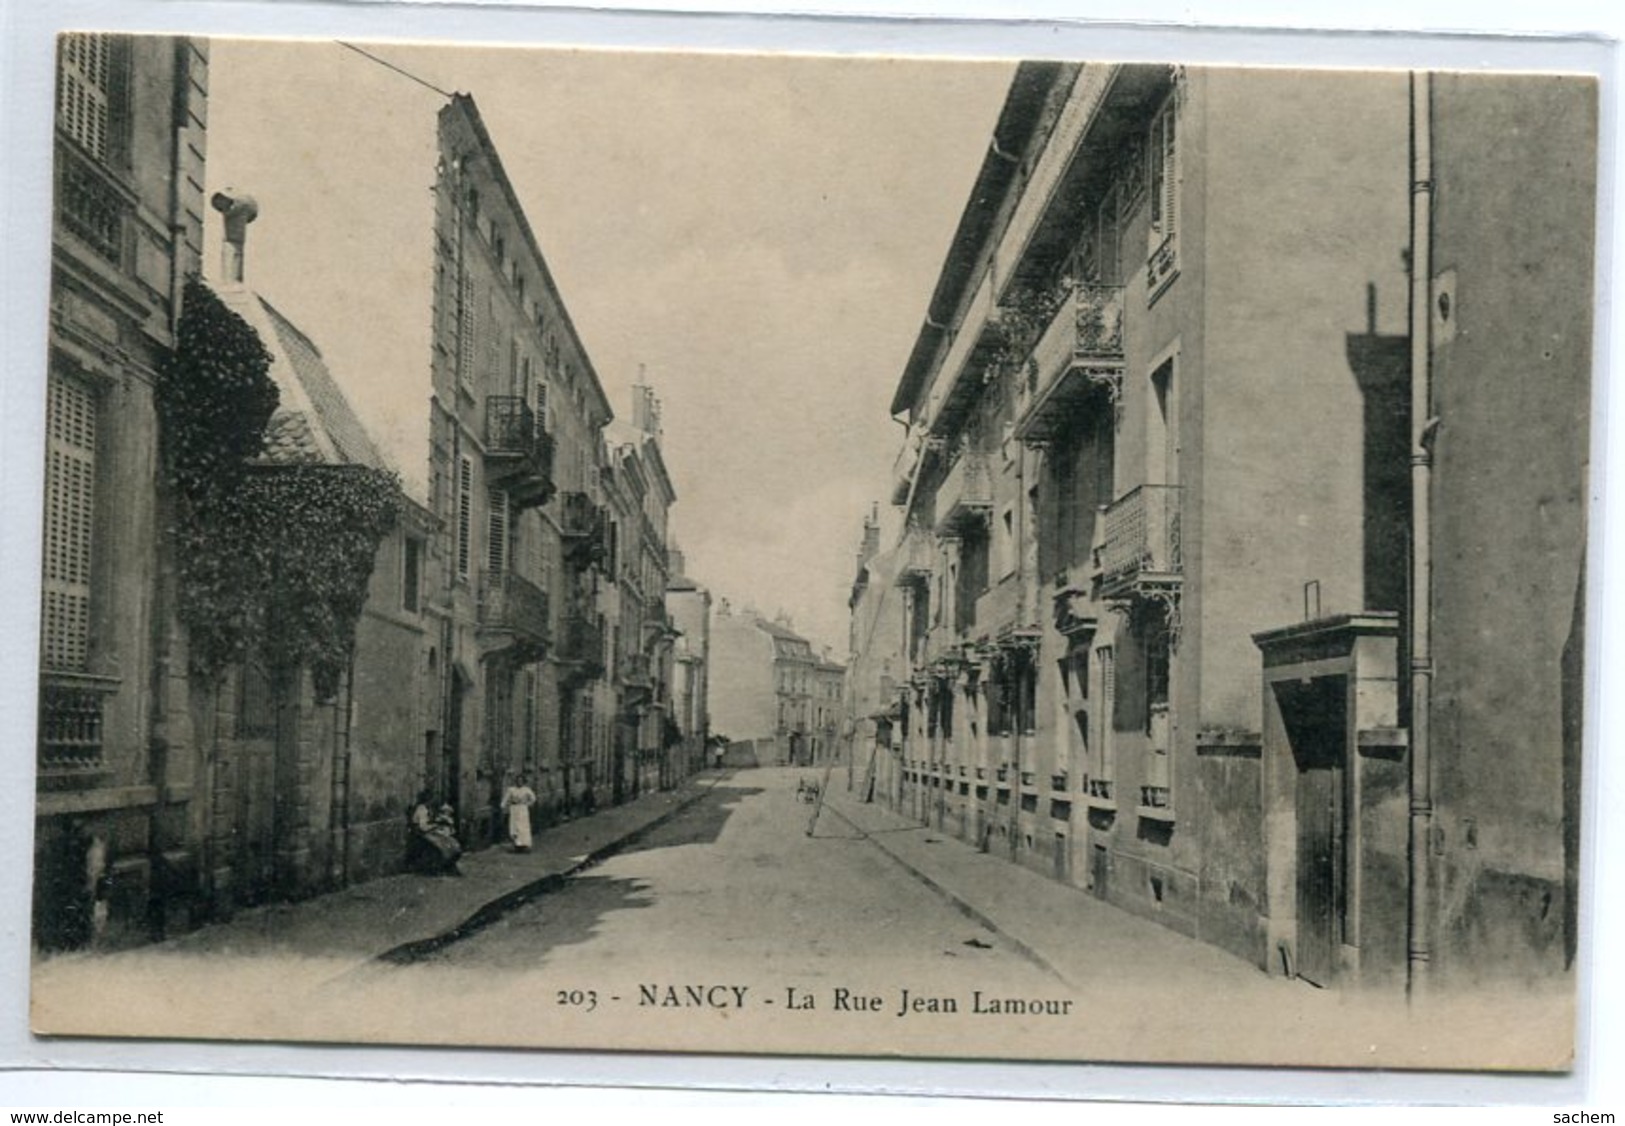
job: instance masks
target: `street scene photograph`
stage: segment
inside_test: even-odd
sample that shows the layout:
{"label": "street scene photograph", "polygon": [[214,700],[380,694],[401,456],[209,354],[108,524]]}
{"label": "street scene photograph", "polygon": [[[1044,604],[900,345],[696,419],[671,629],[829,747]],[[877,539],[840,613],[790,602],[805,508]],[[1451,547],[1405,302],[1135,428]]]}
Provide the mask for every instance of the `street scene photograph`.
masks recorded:
{"label": "street scene photograph", "polygon": [[1572,1070],[1588,945],[1582,863],[1599,111],[1589,74],[1331,69],[230,38],[72,31],[57,39],[49,278],[40,278],[41,356],[39,646],[29,940],[35,1036],[938,1059],[1541,1072]]}

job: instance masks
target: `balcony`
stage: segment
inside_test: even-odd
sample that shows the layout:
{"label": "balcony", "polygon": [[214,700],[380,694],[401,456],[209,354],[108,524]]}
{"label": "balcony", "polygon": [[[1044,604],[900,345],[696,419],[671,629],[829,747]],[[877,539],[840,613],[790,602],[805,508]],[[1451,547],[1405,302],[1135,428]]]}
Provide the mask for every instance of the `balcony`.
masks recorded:
{"label": "balcony", "polygon": [[537,507],[546,503],[554,495],[554,443],[552,437],[543,430],[530,406],[519,396],[487,396],[484,434],[488,483],[505,490],[516,509]]}
{"label": "balcony", "polygon": [[607,519],[605,509],[592,500],[589,494],[579,492],[568,492],[562,495],[559,516],[560,533],[564,541],[565,560],[576,569],[585,569],[602,562],[607,554]]}
{"label": "balcony", "polygon": [[41,684],[38,741],[38,766],[42,776],[71,777],[89,777],[101,767],[103,758],[103,707],[106,697],[116,690],[117,682],[106,678],[64,673],[44,673]]}
{"label": "balcony", "polygon": [[924,431],[920,429],[910,429],[894,462],[891,479],[892,487],[890,502],[894,505],[902,505],[907,502],[912,491],[917,472],[922,468],[922,460],[927,450]]}
{"label": "balcony", "polygon": [[56,147],[57,161],[56,196],[58,217],[63,227],[81,240],[100,257],[116,267],[122,267],[125,256],[125,221],[133,209],[132,196],[110,175],[108,170],[72,144],[60,141]]}
{"label": "balcony", "polygon": [[1037,383],[1023,393],[1016,420],[1015,435],[1024,442],[1039,445],[1050,441],[1078,422],[1091,396],[1101,396],[1101,403],[1115,409],[1125,368],[1123,287],[1093,284],[1077,284],[1037,343],[1032,354]]}
{"label": "balcony", "polygon": [[936,542],[930,533],[916,527],[910,527],[905,535],[899,554],[899,575],[904,580],[928,580],[935,570],[938,550]]}
{"label": "balcony", "polygon": [[499,639],[499,647],[512,646],[526,659],[538,659],[549,638],[549,605],[547,592],[512,572],[493,572],[488,570],[481,573],[478,621],[482,632]]}
{"label": "balcony", "polygon": [[938,489],[936,501],[937,521],[936,529],[939,534],[951,534],[968,521],[986,518],[991,512],[994,502],[993,477],[987,454],[966,449],[952,464]]}
{"label": "balcony", "polygon": [[646,654],[623,654],[618,665],[618,678],[623,687],[647,689],[654,687],[650,659]]}
{"label": "balcony", "polygon": [[1182,580],[1182,559],[1180,534],[1181,490],[1177,485],[1141,485],[1106,507],[1100,525],[1099,542],[1094,551],[1098,594],[1104,598],[1176,595]]}
{"label": "balcony", "polygon": [[564,638],[558,654],[561,661],[569,665],[568,675],[572,680],[581,681],[596,679],[603,674],[605,667],[604,655],[606,631],[603,615],[577,612],[569,615],[564,622]]}

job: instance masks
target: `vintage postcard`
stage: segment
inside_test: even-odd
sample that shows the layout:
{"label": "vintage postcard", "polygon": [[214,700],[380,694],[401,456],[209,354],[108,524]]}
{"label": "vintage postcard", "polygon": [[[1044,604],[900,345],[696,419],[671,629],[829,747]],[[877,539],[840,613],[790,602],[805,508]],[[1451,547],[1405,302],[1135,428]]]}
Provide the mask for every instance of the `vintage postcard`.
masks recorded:
{"label": "vintage postcard", "polygon": [[36,1035],[1009,1060],[1567,1071],[1575,1050],[1599,94],[1592,76],[460,46],[111,34],[80,30],[57,40],[50,313],[47,353],[31,1000]]}

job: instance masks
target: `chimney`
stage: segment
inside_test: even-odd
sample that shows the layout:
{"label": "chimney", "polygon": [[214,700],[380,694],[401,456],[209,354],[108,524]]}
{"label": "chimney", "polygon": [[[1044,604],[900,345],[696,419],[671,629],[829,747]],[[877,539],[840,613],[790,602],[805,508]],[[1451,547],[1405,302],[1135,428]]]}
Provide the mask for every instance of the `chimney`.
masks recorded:
{"label": "chimney", "polygon": [[633,386],[633,425],[640,433],[658,438],[662,437],[661,426],[661,415],[659,402],[652,388],[644,382],[646,377],[644,364],[639,364],[638,383]]}
{"label": "chimney", "polygon": [[212,196],[211,205],[224,216],[224,240],[222,246],[222,281],[226,284],[241,285],[245,283],[245,252],[247,227],[258,215],[258,206],[253,197],[237,193],[234,189],[228,188]]}
{"label": "chimney", "polygon": [[880,530],[878,516],[878,505],[875,505],[864,522],[862,544],[860,550],[858,563],[861,568],[880,551]]}

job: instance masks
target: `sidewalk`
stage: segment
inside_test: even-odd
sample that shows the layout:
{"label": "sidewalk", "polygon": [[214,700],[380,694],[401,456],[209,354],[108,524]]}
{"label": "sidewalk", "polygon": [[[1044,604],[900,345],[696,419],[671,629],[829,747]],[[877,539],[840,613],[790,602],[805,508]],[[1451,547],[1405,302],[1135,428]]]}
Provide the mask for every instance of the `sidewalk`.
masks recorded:
{"label": "sidewalk", "polygon": [[354,961],[359,964],[376,960],[409,961],[459,937],[546,890],[581,869],[626,846],[707,793],[723,775],[711,773],[666,792],[643,795],[637,800],[536,832],[531,853],[517,854],[500,845],[465,854],[460,861],[461,877],[402,874],[369,881],[311,899],[244,910],[231,919],[145,949],[151,952],[245,956],[292,954]]}
{"label": "sidewalk", "polygon": [[865,804],[834,780],[824,799],[824,812],[843,819],[920,880],[956,904],[960,910],[995,930],[1027,959],[1074,988],[1110,987],[1135,967],[1154,968],[1159,984],[1178,990],[1182,987],[1272,993],[1299,999],[1304,987],[1269,975],[1241,959],[992,854],[983,854],[948,833],[923,826],[876,803]]}

